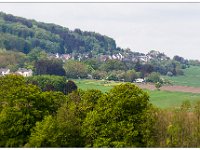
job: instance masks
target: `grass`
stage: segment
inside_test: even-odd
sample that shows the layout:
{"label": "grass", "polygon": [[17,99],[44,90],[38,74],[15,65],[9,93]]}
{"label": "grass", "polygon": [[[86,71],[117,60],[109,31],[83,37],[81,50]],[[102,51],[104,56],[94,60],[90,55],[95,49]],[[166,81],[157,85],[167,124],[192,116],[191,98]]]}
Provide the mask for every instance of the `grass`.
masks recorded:
{"label": "grass", "polygon": [[192,67],[182,70],[184,71],[184,75],[183,76],[179,76],[173,77],[164,76],[164,78],[169,80],[175,85],[180,85],[189,86],[196,87],[200,87],[200,67],[196,66],[190,66]]}
{"label": "grass", "polygon": [[192,104],[194,104],[198,101],[200,101],[200,94],[186,93],[180,92],[176,92],[160,91],[147,91],[149,94],[150,98],[150,102],[154,105],[160,108],[166,108],[175,107],[179,107],[184,101],[188,101]]}
{"label": "grass", "polygon": [[75,80],[76,83],[79,88],[84,90],[93,89],[97,89],[103,92],[107,92],[108,91],[116,85],[120,84],[120,82],[109,81],[99,80],[87,80],[82,79],[78,80]]}
{"label": "grass", "polygon": [[[161,108],[178,107],[185,101],[187,100],[191,102],[191,104],[192,104],[200,100],[200,94],[187,93],[179,92],[158,91],[156,89],[155,91],[145,90],[149,95],[150,97],[150,102],[154,105]],[[121,82],[108,81],[96,80],[75,80],[76,83],[79,88],[84,90],[91,89],[97,89],[103,92],[107,92],[116,85],[123,83]]]}

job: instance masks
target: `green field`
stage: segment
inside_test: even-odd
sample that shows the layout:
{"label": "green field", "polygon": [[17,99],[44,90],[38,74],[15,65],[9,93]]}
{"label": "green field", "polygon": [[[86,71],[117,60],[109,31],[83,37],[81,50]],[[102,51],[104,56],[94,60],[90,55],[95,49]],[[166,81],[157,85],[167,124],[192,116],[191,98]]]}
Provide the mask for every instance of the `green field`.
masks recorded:
{"label": "green field", "polygon": [[[196,101],[200,100],[200,94],[187,93],[179,92],[158,91],[156,90],[154,91],[146,90],[150,97],[150,102],[156,106],[161,108],[178,107],[182,102],[187,100],[191,102],[191,103],[195,103]],[[96,80],[75,80],[76,83],[79,88],[84,90],[91,89],[97,89],[103,91],[101,92],[106,92],[116,85],[121,84],[121,82],[108,81]]]}
{"label": "green field", "polygon": [[193,104],[198,101],[200,101],[200,94],[186,93],[180,92],[176,92],[160,91],[147,91],[149,94],[150,98],[150,102],[156,106],[160,107],[161,108],[178,107],[185,101],[190,101],[191,104]]}
{"label": "green field", "polygon": [[107,92],[108,91],[113,87],[116,85],[120,84],[120,81],[119,83],[117,82],[111,81],[95,80],[86,80],[82,79],[84,80],[80,79],[82,80],[75,80],[76,83],[79,88],[84,90],[91,89],[97,89],[103,92]]}
{"label": "green field", "polygon": [[[150,102],[155,105],[161,108],[176,107],[180,106],[180,105],[182,102],[187,100],[191,102],[191,103],[195,103],[196,101],[200,100],[200,94],[187,93],[179,92],[158,91],[156,90],[154,91],[146,90],[149,94],[150,98]],[[169,80],[175,85],[182,85],[187,86],[200,87],[200,67],[194,66],[189,67],[191,68],[184,69],[184,76],[170,77],[165,76],[163,77]],[[98,89],[102,91],[102,92],[106,92],[108,91],[114,86],[118,84],[120,84],[120,82],[109,81],[93,80],[77,80],[75,81],[79,88],[82,89],[86,90],[87,89]]]}
{"label": "green field", "polygon": [[196,66],[190,66],[192,67],[182,70],[184,71],[184,75],[183,76],[171,77],[164,76],[164,78],[169,80],[175,85],[182,85],[187,86],[200,87],[200,67]]}

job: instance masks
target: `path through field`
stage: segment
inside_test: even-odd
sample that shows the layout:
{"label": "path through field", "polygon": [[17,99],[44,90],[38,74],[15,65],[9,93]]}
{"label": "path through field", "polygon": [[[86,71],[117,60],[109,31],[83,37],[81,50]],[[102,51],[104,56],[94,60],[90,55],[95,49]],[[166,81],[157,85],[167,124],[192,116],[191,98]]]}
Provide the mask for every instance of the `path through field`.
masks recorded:
{"label": "path through field", "polygon": [[[171,86],[169,85],[165,85],[161,87],[160,90],[167,91],[172,91],[183,92],[196,93],[200,93],[200,87],[196,87],[182,86],[175,85]],[[148,84],[150,83],[145,84],[144,82],[144,84],[142,83],[138,84],[140,83],[135,84],[139,86],[139,87],[143,89],[154,90],[156,89],[154,84]]]}

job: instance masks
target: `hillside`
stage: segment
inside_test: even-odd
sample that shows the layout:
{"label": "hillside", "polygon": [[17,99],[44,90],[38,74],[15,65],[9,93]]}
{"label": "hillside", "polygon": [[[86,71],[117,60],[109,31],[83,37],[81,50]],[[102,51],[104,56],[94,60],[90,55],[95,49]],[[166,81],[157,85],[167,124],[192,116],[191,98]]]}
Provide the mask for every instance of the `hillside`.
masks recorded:
{"label": "hillside", "polygon": [[184,72],[184,76],[172,76],[174,77],[165,76],[163,77],[169,80],[175,85],[191,86],[194,87],[200,87],[200,67],[198,66],[190,66],[190,67],[183,70]]}
{"label": "hillside", "polygon": [[[85,68],[91,68],[85,70],[85,79],[88,74],[93,74],[94,78],[99,79],[105,78],[110,80],[129,81],[133,81],[139,77],[145,78],[146,77],[153,72],[157,72],[163,75],[175,76],[179,75],[183,75],[182,69],[189,67],[187,60],[177,55],[172,59],[163,53],[156,50],[151,50],[146,54],[135,52],[129,48],[125,49],[116,46],[115,40],[107,36],[95,32],[81,31],[80,29],[70,30],[67,28],[55,24],[45,23],[14,16],[0,12],[0,53],[1,51],[0,67],[4,68],[8,68],[15,72],[19,68],[23,68],[33,69],[37,73],[36,61],[46,58],[50,59],[54,58],[63,61],[63,63],[70,59],[83,62],[85,63]],[[18,52],[20,52],[20,59],[17,58]],[[75,76],[76,78],[81,75],[80,74]],[[156,81],[148,80],[151,82],[158,82]],[[113,71],[122,71],[117,73]],[[11,59],[11,53],[13,56]],[[49,74],[46,71],[45,74]]]}
{"label": "hillside", "polygon": [[39,48],[46,51],[48,53],[58,53],[63,54],[68,53],[89,53],[93,55],[100,54],[111,54],[116,53],[121,50],[118,48],[117,50],[115,41],[111,38],[94,32],[81,31],[80,29],[76,29],[73,31],[65,27],[59,26],[59,25],[40,22],[33,20],[29,20],[24,18],[18,17],[0,12],[0,48],[3,48],[7,50],[14,50],[22,52],[26,54],[30,52],[33,48]]}

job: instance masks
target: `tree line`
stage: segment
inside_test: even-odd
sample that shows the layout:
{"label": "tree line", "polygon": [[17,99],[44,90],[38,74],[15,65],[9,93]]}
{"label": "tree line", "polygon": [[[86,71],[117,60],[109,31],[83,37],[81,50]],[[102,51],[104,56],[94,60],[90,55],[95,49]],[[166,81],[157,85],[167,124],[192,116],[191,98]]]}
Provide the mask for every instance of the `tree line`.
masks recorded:
{"label": "tree line", "polygon": [[15,72],[19,68],[23,68],[32,69],[35,75],[54,75],[65,76],[68,78],[76,79],[78,78],[87,79],[85,78],[96,79],[101,80],[102,79],[118,81],[132,82],[139,78],[146,78],[146,81],[151,82],[162,82],[161,75],[166,75],[170,76],[177,75],[183,75],[183,69],[189,67],[189,64],[181,57],[184,61],[179,62],[180,60],[175,58],[179,56],[174,56],[174,58],[164,61],[160,61],[156,58],[148,62],[148,63],[124,61],[116,60],[110,60],[102,61],[97,58],[90,58],[80,61],[71,59],[64,62],[60,59],[56,58],[49,58],[46,52],[39,48],[36,48],[27,54],[21,53],[23,52],[8,51],[4,49],[0,49],[0,68],[7,68],[11,70],[11,72]]}
{"label": "tree line", "polygon": [[[26,79],[21,76],[15,75],[8,75],[6,76],[0,77],[0,124],[0,146],[3,147],[103,147],[107,146],[111,147],[140,146],[144,147],[146,144],[146,137],[149,133],[145,130],[147,126],[146,121],[147,111],[150,106],[148,99],[148,95],[136,86],[129,84],[121,85],[112,89],[109,93],[105,94],[97,90],[92,90],[84,91],[76,89],[72,81],[67,83],[65,88],[72,89],[69,93],[62,92],[61,93],[57,83],[58,79],[52,76],[52,83],[45,82],[44,78],[49,81],[50,77],[44,77],[39,80],[34,78]],[[55,87],[54,90],[43,88],[44,85],[49,86],[50,83]]]}
{"label": "tree line", "polygon": [[200,147],[200,141],[199,127],[200,119],[200,103],[198,102],[192,106],[187,100],[179,108],[161,109],[155,107],[150,103],[148,94],[133,84],[129,83],[123,84],[116,86],[107,93],[102,93],[101,91],[93,89],[84,91],[78,88],[73,81],[64,81],[61,77],[53,76],[45,76],[31,77],[28,79],[18,75],[7,75],[0,78],[0,147],[111,147],[187,147]]}
{"label": "tree line", "polygon": [[0,12],[0,31],[1,35],[0,42],[0,48],[4,48],[8,50],[14,50],[22,52],[26,54],[30,52],[33,48],[39,48],[49,53],[58,53],[62,54],[67,53],[90,53],[94,55],[101,53],[104,54],[109,54],[117,50],[115,41],[113,39],[94,32],[86,32],[79,30],[81,29],[76,29],[72,31],[67,28],[62,27],[58,25],[39,22],[33,20],[29,20],[24,18],[18,17]]}

